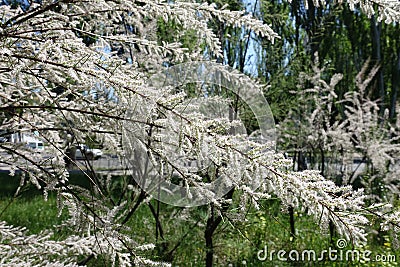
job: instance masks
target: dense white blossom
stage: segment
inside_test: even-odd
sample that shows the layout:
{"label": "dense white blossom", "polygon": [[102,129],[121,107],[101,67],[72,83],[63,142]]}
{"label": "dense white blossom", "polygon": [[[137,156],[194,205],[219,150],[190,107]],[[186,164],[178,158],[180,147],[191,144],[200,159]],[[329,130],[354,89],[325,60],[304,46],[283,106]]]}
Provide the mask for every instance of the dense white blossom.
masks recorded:
{"label": "dense white blossom", "polygon": [[[337,0],[338,3],[342,4],[346,3],[352,11],[359,9],[369,17],[376,16],[378,21],[383,21],[386,23],[392,23],[400,20],[400,3],[396,0],[365,0],[367,1],[361,0]],[[312,3],[317,7],[325,7],[326,5],[325,1],[317,0],[313,0]],[[309,5],[308,1],[304,1],[305,8],[308,9],[308,5]],[[292,0],[287,0],[290,2]]]}
{"label": "dense white blossom", "polygon": [[[348,187],[339,187],[314,171],[292,172],[282,154],[274,153],[271,144],[259,144],[242,135],[226,135],[226,130],[237,126],[237,121],[220,118],[205,118],[194,106],[184,112],[188,106],[183,101],[187,95],[165,88],[162,92],[147,85],[146,81],[150,74],[161,68],[163,62],[176,63],[200,58],[202,42],[217,57],[222,54],[219,40],[209,26],[210,21],[217,19],[229,25],[248,28],[271,41],[279,37],[270,27],[242,12],[232,12],[211,4],[182,1],[152,1],[61,0],[57,1],[44,1],[16,8],[6,5],[0,6],[0,111],[1,115],[0,130],[29,134],[37,132],[42,140],[48,144],[47,149],[52,158],[43,158],[27,147],[17,143],[0,143],[0,161],[9,165],[12,175],[17,170],[24,172],[21,188],[27,180],[45,192],[57,191],[60,209],[67,209],[70,217],[63,223],[78,234],[59,241],[51,240],[51,233],[28,235],[23,228],[11,227],[0,221],[0,264],[19,266],[77,266],[77,256],[104,255],[121,266],[168,265],[153,262],[139,255],[139,250],[152,249],[152,245],[138,244],[124,233],[122,220],[133,208],[133,202],[114,203],[105,197],[102,188],[107,188],[108,178],[100,178],[87,173],[94,188],[92,192],[68,184],[68,172],[65,160],[66,150],[90,137],[100,141],[106,150],[113,151],[122,159],[125,153],[120,149],[122,121],[129,121],[137,131],[133,131],[140,143],[133,151],[143,149],[167,180],[178,174],[185,186],[197,186],[217,208],[230,201],[217,199],[199,175],[173,157],[168,149],[169,132],[162,130],[167,128],[182,137],[177,144],[179,155],[201,162],[207,156],[213,171],[218,170],[218,177],[243,192],[242,206],[249,200],[257,206],[257,199],[277,195],[284,204],[306,210],[321,222],[321,227],[326,228],[329,219],[337,226],[340,233],[357,242],[364,239],[363,225],[367,220],[357,212],[362,210],[364,196],[361,191],[353,191]],[[152,32],[160,16],[164,21],[173,20],[186,30],[195,29],[199,49],[190,54],[180,43],[159,43]],[[379,11],[379,18],[387,20],[398,19],[397,7],[385,2],[385,9]],[[323,89],[334,87],[341,76],[335,76],[330,84],[322,83]],[[329,135],[310,136],[320,142],[325,143]],[[149,173],[131,170],[131,175],[141,175],[144,180]],[[334,93],[331,89],[323,101],[335,99]],[[118,55],[115,48],[124,48],[127,52],[122,56]],[[309,122],[321,119],[319,113],[314,113]],[[129,193],[136,194],[133,186],[129,183]],[[150,196],[143,196],[144,204],[150,200]],[[362,9],[370,12],[363,0]],[[204,144],[209,144],[207,154]],[[390,153],[382,150],[382,154]]]}
{"label": "dense white blossom", "polygon": [[[350,186],[342,187],[343,193],[338,191],[338,196],[347,195],[346,190],[352,193],[351,185],[358,179],[365,187],[365,193],[358,192],[358,197],[352,199],[348,202],[340,198],[334,198],[328,203],[334,203],[335,207],[344,208],[348,206],[355,208],[354,212],[346,213],[349,220],[359,220],[360,225],[367,224],[366,218],[358,215],[360,211],[365,210],[369,211],[374,215],[380,217],[383,226],[398,231],[397,211],[390,209],[386,209],[386,213],[376,212],[374,208],[365,209],[363,203],[366,198],[370,202],[378,202],[380,206],[397,198],[399,193],[398,182],[398,159],[400,155],[400,147],[397,141],[400,136],[400,128],[387,122],[386,112],[382,117],[377,100],[373,101],[366,94],[366,89],[380,67],[375,66],[368,71],[369,62],[366,62],[355,80],[356,90],[346,92],[340,101],[335,91],[335,87],[343,76],[339,74],[334,74],[329,83],[322,78],[324,70],[319,68],[318,55],[316,55],[316,61],[313,66],[313,72],[310,76],[305,74],[300,78],[303,82],[298,86],[302,88],[304,82],[309,81],[314,87],[294,92],[299,94],[300,110],[293,110],[287,120],[280,127],[282,133],[281,137],[283,142],[291,142],[298,145],[296,152],[303,152],[312,151],[317,156],[325,155],[322,162],[308,166],[323,171],[323,176],[332,180],[331,185],[337,190],[333,182],[339,178],[342,184]],[[332,120],[333,108],[337,108],[339,104],[343,106],[343,117],[336,115],[335,120]],[[386,190],[383,198],[375,192],[383,189]],[[322,179],[319,186],[325,187],[330,183]],[[333,215],[329,219],[336,223],[342,223],[342,219],[336,220]],[[361,162],[355,168],[354,158]],[[318,200],[315,196],[312,201],[305,203],[314,203]],[[370,187],[375,183],[382,188]],[[300,183],[295,190],[302,190]],[[335,192],[333,189],[323,191]],[[312,177],[308,173],[307,178]]]}

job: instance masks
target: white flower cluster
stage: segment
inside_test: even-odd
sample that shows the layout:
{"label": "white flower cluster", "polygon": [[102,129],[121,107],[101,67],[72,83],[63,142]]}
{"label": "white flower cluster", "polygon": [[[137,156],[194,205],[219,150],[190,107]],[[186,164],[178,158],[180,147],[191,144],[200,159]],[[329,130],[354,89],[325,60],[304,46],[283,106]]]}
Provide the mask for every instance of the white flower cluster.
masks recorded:
{"label": "white flower cluster", "polygon": [[[349,5],[350,10],[355,11],[353,10],[359,9],[369,17],[376,16],[378,21],[384,21],[389,24],[400,20],[400,5],[399,1],[395,0],[365,0],[367,1],[359,0],[338,0],[337,2],[341,4],[345,2]],[[325,7],[326,4],[325,1],[317,0],[313,0],[313,5],[317,7]],[[305,8],[308,9],[309,5],[308,1],[304,1]],[[292,0],[288,0],[289,3]]]}
{"label": "white flower cluster", "polygon": [[[152,69],[159,68],[164,61],[174,60],[195,59],[201,55],[200,50],[191,54],[178,43],[158,43],[153,33],[158,19],[172,20],[186,29],[194,30],[198,36],[198,48],[204,42],[211,53],[221,54],[219,40],[209,26],[211,20],[217,19],[234,26],[250,28],[272,40],[277,36],[267,25],[240,12],[233,12],[210,5],[179,1],[104,1],[100,0],[78,1],[60,0],[28,4],[15,8],[10,5],[1,5],[0,10],[2,18],[0,25],[0,131],[17,136],[32,135],[46,143],[46,152],[50,157],[43,157],[19,141],[0,144],[0,163],[8,165],[12,175],[17,171],[22,172],[21,187],[28,181],[47,192],[53,190],[59,192],[59,206],[68,208],[70,218],[65,223],[77,234],[60,241],[52,241],[49,235],[27,235],[22,229],[8,227],[2,222],[0,257],[3,265],[28,266],[45,265],[76,266],[78,257],[105,254],[112,261],[124,266],[165,265],[144,259],[135,250],[151,249],[155,246],[139,245],[122,233],[119,223],[134,204],[123,201],[115,207],[112,202],[105,203],[101,181],[91,177],[95,191],[99,193],[99,198],[87,195],[85,191],[69,185],[65,158],[70,156],[66,151],[76,144],[84,142],[88,136],[102,143],[104,149],[116,152],[121,159],[124,152],[120,149],[121,137],[121,121],[128,120],[133,124],[146,125],[145,129],[163,126],[162,118],[154,118],[167,111],[176,114],[181,111],[174,106],[181,100],[182,96],[161,93],[144,85]],[[204,124],[200,121],[185,125],[183,132],[191,137],[205,127],[217,126],[216,132],[224,130],[226,121]],[[181,146],[183,153],[191,153],[199,147],[191,147],[193,141],[185,138]],[[149,149],[155,155],[165,155],[163,148],[155,145]],[[129,108],[144,116],[126,118]],[[192,174],[187,180],[198,184],[199,178]],[[226,177],[234,176],[235,169],[226,169]],[[236,154],[225,159],[239,164]],[[148,103],[154,103],[158,109],[146,109]],[[125,58],[118,56],[117,49],[125,51]],[[180,126],[174,121],[166,121],[167,125]],[[216,161],[222,161],[220,155],[216,155]],[[157,114],[149,114],[145,111],[160,112]],[[84,229],[85,235],[78,235]]]}
{"label": "white flower cluster", "polygon": [[[188,106],[181,101],[186,95],[166,89],[162,92],[144,84],[149,75],[172,55],[176,61],[196,58],[199,54],[190,54],[178,43],[158,43],[147,29],[148,24],[153,30],[156,19],[173,20],[185,29],[194,29],[200,41],[217,56],[222,55],[219,40],[208,25],[215,18],[229,25],[248,28],[272,41],[278,37],[270,27],[242,12],[231,12],[223,8],[218,9],[212,4],[202,4],[185,1],[152,1],[61,0],[57,1],[44,1],[16,8],[6,5],[0,6],[1,21],[0,28],[0,130],[18,135],[38,133],[40,139],[48,144],[46,148],[51,158],[41,158],[31,149],[20,143],[0,143],[0,162],[8,165],[13,172],[20,170],[25,174],[24,178],[45,191],[56,190],[59,194],[60,206],[65,205],[70,215],[68,222],[72,230],[85,229],[85,235],[72,235],[63,241],[52,241],[49,235],[26,235],[22,229],[10,227],[0,222],[0,262],[9,265],[31,266],[47,264],[74,266],[78,255],[92,255],[107,254],[111,260],[122,266],[156,264],[135,254],[135,247],[140,250],[153,248],[140,246],[124,234],[120,223],[135,205],[133,196],[118,204],[106,200],[99,177],[90,177],[95,193],[91,194],[68,184],[67,150],[89,138],[101,142],[105,149],[116,152],[121,159],[124,153],[118,146],[121,142],[121,121],[131,121],[138,144],[132,151],[144,150],[160,174],[171,180],[177,176],[184,186],[196,186],[218,207],[222,203],[206,185],[216,177],[244,192],[242,200],[244,205],[249,199],[257,206],[257,199],[275,194],[287,205],[306,208],[326,225],[328,217],[336,224],[342,233],[355,240],[363,239],[364,233],[359,226],[365,222],[364,217],[355,214],[362,202],[361,192],[352,192],[346,187],[338,187],[315,172],[296,173],[287,171],[287,161],[280,155],[273,152],[271,144],[259,144],[248,140],[241,135],[228,135],[229,130],[238,126],[237,121],[218,118],[206,118],[194,108],[188,113],[183,112]],[[202,173],[194,173],[189,165],[180,164],[178,156],[194,160],[200,167],[207,155],[208,162]],[[120,58],[115,48],[128,51],[129,59]],[[139,168],[134,171],[145,180],[149,173]],[[180,149],[175,154],[169,152],[172,145]],[[171,140],[171,131],[180,138]],[[334,87],[336,80],[327,87]],[[126,190],[133,194],[134,190]]]}
{"label": "white flower cluster", "polygon": [[110,231],[103,231],[99,227],[95,233],[88,232],[85,236],[70,235],[66,239],[57,241],[52,239],[52,233],[42,233],[35,235],[28,235],[25,228],[9,226],[4,222],[0,222],[0,266],[82,266],[79,262],[83,255],[87,257],[91,256],[96,257],[100,255],[108,255],[113,267],[117,262],[119,266],[133,266],[133,262],[141,266],[171,266],[164,263],[151,261],[140,257],[136,257],[134,252],[155,247],[149,244],[137,247],[128,252],[126,250],[127,244],[132,245],[133,241],[119,235],[110,236]]}
{"label": "white flower cluster", "polygon": [[[323,69],[318,68],[318,58],[316,54],[316,62],[313,66],[314,74],[302,76],[303,82],[308,81],[314,84],[312,88],[298,91],[299,101],[303,109],[293,111],[286,123],[281,125],[282,137],[283,142],[291,142],[298,146],[297,150],[305,153],[309,151],[321,162],[308,166],[322,171],[323,176],[337,183],[348,184],[354,184],[358,179],[365,189],[365,194],[357,200],[351,200],[359,205],[354,207],[357,213],[365,208],[360,201],[367,197],[370,201],[384,203],[392,201],[392,196],[395,200],[400,192],[398,182],[398,159],[400,155],[400,147],[397,141],[400,137],[400,132],[399,128],[387,122],[387,112],[381,117],[380,109],[377,101],[370,100],[366,95],[366,89],[378,70],[378,66],[371,68],[367,74],[368,61],[355,79],[356,90],[346,92],[340,100],[334,89],[343,75],[336,74],[332,77],[329,83],[322,79]],[[392,210],[385,214],[373,213],[382,218],[382,226],[389,226],[393,229],[398,229],[398,223],[393,219],[398,215]],[[367,223],[365,218],[354,213],[347,213],[353,219],[358,219],[361,225]],[[341,199],[331,199],[329,203],[336,203],[337,207],[341,205],[337,201]],[[343,116],[337,112],[341,108]],[[354,163],[355,158],[362,163]],[[380,187],[371,187],[375,183]],[[378,195],[382,189],[384,194]],[[297,184],[297,190],[302,187]],[[344,192],[339,196],[348,194]],[[346,190],[350,190],[350,185]],[[311,203],[316,203],[315,199]],[[333,222],[335,218],[330,218]],[[304,85],[300,84],[300,88]]]}

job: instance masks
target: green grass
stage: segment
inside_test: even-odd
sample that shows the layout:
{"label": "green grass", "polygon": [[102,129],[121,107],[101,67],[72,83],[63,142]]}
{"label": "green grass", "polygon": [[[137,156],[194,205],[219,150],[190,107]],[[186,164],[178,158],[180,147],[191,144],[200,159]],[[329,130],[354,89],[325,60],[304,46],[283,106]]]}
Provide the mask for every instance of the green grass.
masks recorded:
{"label": "green grass", "polygon": [[0,213],[1,211],[0,219],[5,221],[9,224],[17,226],[26,226],[31,234],[36,234],[45,229],[53,229],[53,226],[60,223],[65,216],[57,217],[58,212],[55,197],[50,196],[46,202],[43,196],[37,195],[38,196],[23,197],[14,199],[10,198],[4,198],[0,199]]}
{"label": "green grass", "polygon": [[[397,266],[396,262],[392,264],[330,261],[314,262],[287,262],[277,260],[275,255],[274,260],[259,261],[256,254],[267,245],[268,251],[275,250],[295,251],[315,250],[318,257],[322,250],[330,248],[335,249],[336,239],[340,238],[337,234],[331,244],[329,232],[321,233],[320,229],[313,219],[301,213],[295,213],[295,224],[297,235],[295,239],[291,238],[289,232],[289,215],[281,212],[281,207],[278,200],[271,200],[263,202],[263,208],[257,211],[253,209],[247,211],[246,221],[243,217],[235,221],[235,209],[230,212],[230,218],[225,218],[214,234],[215,256],[215,266],[336,266]],[[207,216],[207,207],[183,209],[160,204],[160,219],[164,233],[164,239],[155,236],[155,221],[148,206],[144,204],[136,211],[127,224],[130,228],[127,233],[140,244],[149,243],[155,243],[158,247],[154,250],[143,254],[155,260],[173,260],[173,266],[205,266],[205,252],[204,233]],[[47,202],[37,190],[27,187],[23,190],[21,197],[15,198],[11,197],[18,183],[14,183],[14,178],[9,178],[7,186],[2,182],[2,196],[0,196],[0,219],[12,225],[27,227],[30,234],[34,234],[46,229],[55,230],[55,239],[63,239],[69,233],[57,231],[54,227],[67,217],[64,212],[61,217],[57,217],[58,212],[55,195],[50,195]],[[373,236],[365,248],[355,248],[360,251],[371,250],[373,255],[395,255],[398,261],[400,257],[400,252],[393,248],[393,242],[388,234],[384,234],[379,244]],[[109,262],[100,257],[89,262],[89,266],[108,266]],[[173,253],[168,254],[178,242],[180,244]],[[151,202],[156,208],[157,203],[153,201]],[[345,249],[351,249],[350,245]]]}

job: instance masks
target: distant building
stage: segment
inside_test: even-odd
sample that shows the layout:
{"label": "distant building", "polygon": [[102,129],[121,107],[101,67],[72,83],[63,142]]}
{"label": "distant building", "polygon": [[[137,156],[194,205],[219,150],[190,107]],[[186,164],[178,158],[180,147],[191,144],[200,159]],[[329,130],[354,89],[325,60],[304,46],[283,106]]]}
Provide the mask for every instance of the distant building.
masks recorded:
{"label": "distant building", "polygon": [[4,136],[6,137],[8,142],[13,143],[24,143],[29,147],[33,149],[39,150],[43,150],[44,148],[44,143],[39,136],[39,132],[27,133],[15,132],[17,133],[12,133]]}

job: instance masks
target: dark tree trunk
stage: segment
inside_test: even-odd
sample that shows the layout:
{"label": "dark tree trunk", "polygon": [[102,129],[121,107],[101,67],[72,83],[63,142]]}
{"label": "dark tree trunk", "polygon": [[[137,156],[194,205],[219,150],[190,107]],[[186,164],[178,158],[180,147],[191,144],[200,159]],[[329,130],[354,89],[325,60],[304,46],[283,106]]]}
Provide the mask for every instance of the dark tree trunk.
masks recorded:
{"label": "dark tree trunk", "polygon": [[213,233],[215,229],[213,227],[216,221],[214,221],[214,218],[212,213],[212,215],[209,219],[208,217],[207,224],[205,233],[206,249],[206,267],[212,267],[213,265],[213,253],[214,255],[213,246]]}
{"label": "dark tree trunk", "polygon": [[66,153],[66,157],[64,159],[66,163],[66,167],[67,169],[71,169],[75,166],[76,156],[76,147],[72,145],[71,147],[67,149]]}
{"label": "dark tree trunk", "polygon": [[380,41],[381,35],[381,30],[382,26],[381,21],[377,23],[374,16],[372,16],[371,21],[371,26],[372,48],[372,59],[374,63],[380,65],[381,67],[375,77],[376,81],[376,91],[372,93],[374,99],[380,99],[379,105],[380,109],[380,114],[383,115],[385,107],[385,91],[383,71],[383,60],[381,52],[381,45]]}
{"label": "dark tree trunk", "polygon": [[216,229],[221,221],[222,221],[222,217],[220,216],[215,217],[214,211],[214,207],[212,204],[211,208],[211,212],[210,216],[207,220],[206,228],[205,232],[206,250],[206,267],[212,267],[213,265],[214,246],[213,245],[213,234]]}
{"label": "dark tree trunk", "polygon": [[389,115],[391,120],[394,120],[396,116],[396,105],[397,97],[400,85],[400,48],[398,48],[397,51],[397,57],[395,61],[395,63],[392,70],[392,87],[390,99],[390,111]]}
{"label": "dark tree trunk", "polygon": [[316,7],[314,6],[314,2],[311,0],[305,0],[308,1],[308,4],[307,16],[306,29],[309,40],[309,43],[310,55],[313,62],[315,61],[315,53],[318,51],[320,43],[320,37],[317,36],[318,29],[319,25],[319,19],[320,19],[316,14]]}
{"label": "dark tree trunk", "polygon": [[[223,217],[219,216],[221,215],[215,216],[214,207],[212,203],[211,205],[211,212],[209,217],[207,220],[206,228],[204,233],[206,244],[206,267],[212,267],[213,265],[214,246],[213,243],[213,235],[218,226],[221,222]],[[225,195],[225,199],[232,199],[233,193],[234,193],[234,189],[232,189]],[[227,206],[222,207],[222,212],[226,211],[228,209],[229,205],[225,205]]]}

